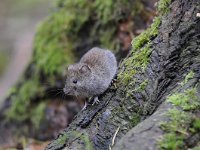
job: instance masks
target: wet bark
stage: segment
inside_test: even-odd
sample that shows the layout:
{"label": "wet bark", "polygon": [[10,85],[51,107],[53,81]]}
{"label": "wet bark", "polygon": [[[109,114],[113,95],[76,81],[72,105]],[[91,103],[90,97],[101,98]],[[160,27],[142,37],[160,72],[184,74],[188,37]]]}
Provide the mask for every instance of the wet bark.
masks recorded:
{"label": "wet bark", "polygon": [[[185,74],[192,70],[197,74],[195,78],[195,84],[188,82],[188,83],[192,88],[199,82],[200,66],[200,19],[196,15],[200,10],[200,2],[197,0],[174,0],[170,5],[170,11],[161,18],[161,24],[159,28],[159,33],[157,37],[151,40],[152,44],[152,50],[149,63],[146,69],[145,73],[133,75],[132,79],[137,81],[146,79],[148,82],[146,88],[139,92],[134,92],[131,99],[126,97],[127,90],[127,86],[122,84],[118,79],[117,82],[117,88],[113,85],[103,94],[99,97],[100,101],[99,105],[90,106],[85,110],[81,112],[76,116],[71,124],[65,130],[60,133],[56,139],[49,143],[46,149],[49,150],[56,150],[64,148],[69,149],[87,149],[88,145],[97,150],[105,150],[112,146],[112,142],[117,143],[115,149],[132,149],[137,150],[156,149],[156,141],[163,133],[159,126],[160,122],[170,119],[165,115],[159,115],[164,114],[173,106],[167,103],[163,103],[168,95],[172,93],[183,79]],[[118,73],[123,72],[125,66],[120,66]],[[139,118],[140,123],[136,126],[133,122]],[[88,137],[90,142],[83,140],[83,137]],[[200,140],[198,137],[196,141]]]}

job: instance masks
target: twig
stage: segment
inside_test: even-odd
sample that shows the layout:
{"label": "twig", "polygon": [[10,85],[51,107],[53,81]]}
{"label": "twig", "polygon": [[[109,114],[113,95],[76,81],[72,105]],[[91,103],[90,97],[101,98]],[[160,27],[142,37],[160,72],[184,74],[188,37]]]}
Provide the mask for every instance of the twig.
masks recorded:
{"label": "twig", "polygon": [[118,127],[114,134],[112,141],[111,146],[113,146],[115,141],[116,136],[119,131],[120,127]]}

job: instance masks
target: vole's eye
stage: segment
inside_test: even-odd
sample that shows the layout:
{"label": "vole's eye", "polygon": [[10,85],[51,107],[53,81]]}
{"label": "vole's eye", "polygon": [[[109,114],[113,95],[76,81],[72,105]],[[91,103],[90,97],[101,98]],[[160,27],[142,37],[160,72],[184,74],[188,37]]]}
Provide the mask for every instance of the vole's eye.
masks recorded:
{"label": "vole's eye", "polygon": [[77,82],[77,80],[73,80],[73,83],[76,84]]}

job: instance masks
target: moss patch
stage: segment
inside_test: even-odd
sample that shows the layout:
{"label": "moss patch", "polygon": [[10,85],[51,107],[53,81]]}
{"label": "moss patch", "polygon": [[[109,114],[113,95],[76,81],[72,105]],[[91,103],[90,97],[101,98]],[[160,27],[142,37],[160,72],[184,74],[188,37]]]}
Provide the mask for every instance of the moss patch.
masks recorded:
{"label": "moss patch", "polygon": [[184,93],[180,93],[174,94],[167,98],[169,99],[167,101],[171,103],[176,106],[180,106],[183,110],[194,110],[198,108],[200,108],[200,100],[198,96],[196,94],[197,92],[195,88],[191,88],[193,89],[185,90]]}
{"label": "moss patch", "polygon": [[[132,47],[131,56],[128,58],[123,62],[122,61],[121,67],[122,65],[125,69],[123,72],[119,73],[118,78],[120,82],[121,83],[125,85],[134,85],[135,81],[133,80],[132,80],[135,74],[138,73],[143,73],[145,70],[149,61],[149,57],[151,52],[151,46],[150,39],[158,35],[158,28],[160,24],[160,18],[158,17],[156,17],[150,28],[149,28],[133,40],[132,45]],[[133,82],[130,82],[131,81]]]}
{"label": "moss patch", "polygon": [[60,145],[64,145],[66,142],[69,136],[67,134],[63,134],[62,137],[60,136],[57,138],[55,142]]}
{"label": "moss patch", "polygon": [[68,142],[71,143],[71,141],[68,141],[69,136],[71,140],[72,139],[79,139],[79,142],[83,142],[84,146],[84,149],[83,147],[79,149],[91,150],[95,150],[94,149],[93,145],[90,139],[88,134],[86,133],[79,132],[75,131],[74,131],[67,133],[61,135],[63,136],[58,137],[55,141],[56,144],[63,145]]}
{"label": "moss patch", "polygon": [[175,109],[171,109],[168,114],[171,120],[172,121],[161,123],[161,128],[165,133],[162,138],[158,143],[159,149],[164,150],[184,149],[186,149],[187,145],[185,141],[188,137],[194,133],[198,133],[199,131],[199,120],[196,116],[191,113],[185,112],[181,110],[174,108]]}
{"label": "moss patch", "polygon": [[186,84],[190,79],[194,78],[195,73],[192,71],[190,71],[185,77],[183,81],[181,83],[182,86]]}
{"label": "moss patch", "polygon": [[94,150],[94,148],[91,140],[90,139],[88,134],[83,134],[81,137],[82,141],[83,141],[85,146],[84,147],[85,150]]}
{"label": "moss patch", "polygon": [[147,29],[132,41],[133,52],[135,50],[136,50],[140,49],[143,45],[149,42],[151,41],[149,40],[153,37],[157,36],[158,32],[158,28],[161,22],[160,23],[160,19],[159,17],[155,17],[153,22],[150,28]]}
{"label": "moss patch", "polygon": [[167,13],[167,11],[168,13],[170,9],[169,8],[169,4],[171,4],[171,0],[160,0],[158,1],[158,5],[157,9],[161,16],[162,15],[163,15]]}
{"label": "moss patch", "polygon": [[32,81],[28,81],[22,85],[20,89],[15,91],[18,93],[13,94],[12,99],[12,107],[9,107],[11,108],[7,110],[6,115],[8,119],[16,120],[19,121],[23,121],[27,119],[30,115],[28,110],[30,110],[30,101],[29,99],[34,97],[40,87],[39,88],[39,84],[36,79]]}
{"label": "moss patch", "polygon": [[[187,138],[196,133],[199,133],[200,129],[200,120],[199,115],[193,112],[200,109],[200,102],[196,87],[192,88],[190,88],[182,92],[178,92],[171,95],[167,98],[166,102],[168,102],[172,103],[175,107],[174,108],[169,110],[168,115],[170,119],[170,121],[162,123],[161,126],[162,129],[165,133],[162,138],[158,143],[159,148],[165,150],[183,149],[187,149],[191,147],[188,147],[186,142]],[[183,83],[186,83],[183,85],[181,85],[181,87],[185,85],[189,80],[193,78],[195,74],[190,72],[186,75]]]}
{"label": "moss patch", "polygon": [[130,118],[131,126],[133,127],[137,125],[140,120],[140,115],[137,113],[133,113],[131,117]]}
{"label": "moss patch", "polygon": [[38,104],[35,108],[36,109],[31,109],[30,114],[32,117],[31,118],[31,122],[32,122],[34,127],[37,129],[39,129],[39,127],[41,123],[44,118],[44,112],[46,107],[46,103],[44,102],[42,102]]}
{"label": "moss patch", "polygon": [[[152,44],[150,43],[151,39],[156,37],[158,33],[158,29],[160,25],[160,17],[155,17],[155,18],[151,26],[132,41],[132,49],[130,53],[130,56],[127,58],[122,62],[120,67],[122,71],[119,73],[117,78],[118,80],[118,86],[124,85],[122,86],[126,87],[126,91],[125,95],[126,99],[132,101],[128,104],[132,103],[132,105],[136,105],[137,110],[133,111],[137,111],[131,115],[129,113],[128,117],[130,118],[130,122],[129,127],[132,127],[136,125],[140,120],[139,110],[137,102],[135,102],[134,97],[134,93],[140,92],[144,90],[146,87],[148,83],[148,79],[140,80],[138,81],[136,77],[134,77],[138,74],[142,75],[145,71],[149,62],[149,58],[152,50],[151,48]],[[116,113],[121,112],[126,112],[128,107],[130,107],[125,105],[124,103],[125,108],[121,107],[124,111],[116,109]]]}
{"label": "moss patch", "polygon": [[183,148],[184,144],[183,142],[183,138],[180,136],[178,137],[171,133],[168,133],[170,134],[166,134],[163,138],[163,140],[160,144],[159,142],[159,147],[160,149],[171,150],[175,150],[181,148],[179,149]]}

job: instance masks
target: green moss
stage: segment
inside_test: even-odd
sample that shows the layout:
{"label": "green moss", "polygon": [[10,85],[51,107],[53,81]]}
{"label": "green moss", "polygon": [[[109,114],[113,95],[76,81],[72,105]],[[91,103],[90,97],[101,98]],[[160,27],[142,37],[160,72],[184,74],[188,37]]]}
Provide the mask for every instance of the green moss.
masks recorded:
{"label": "green moss", "polygon": [[58,136],[60,137],[56,139],[56,144],[63,145],[65,144],[68,139],[69,136],[66,134],[62,134],[62,136]]}
{"label": "green moss", "polygon": [[103,2],[100,0],[96,0],[94,3],[94,7],[97,11],[97,16],[102,22],[103,23],[105,24],[110,20],[114,19],[114,14],[113,16],[109,14],[113,14],[114,7],[113,2],[112,0],[108,0],[104,2]]}
{"label": "green moss", "polygon": [[[144,80],[143,82],[139,84],[139,86],[129,90],[130,91],[127,91],[126,97],[131,97],[133,92],[142,92],[145,88],[148,83],[148,80]],[[132,84],[135,82],[131,82]]]}
{"label": "green moss", "polygon": [[195,118],[194,122],[193,123],[193,127],[198,130],[200,130],[200,118]]}
{"label": "green moss", "polygon": [[166,114],[170,117],[171,121],[166,123],[162,123],[161,126],[162,129],[166,132],[177,133],[175,132],[182,134],[187,134],[188,130],[187,128],[190,124],[192,121],[192,117],[183,111],[179,110],[178,110],[174,108],[175,109],[170,109],[168,114]]}
{"label": "green moss", "polygon": [[55,141],[56,144],[63,145],[67,142],[69,137],[73,139],[76,139],[81,137],[82,135],[82,133],[81,132],[73,131],[71,132],[65,133],[58,137]]}
{"label": "green moss", "polygon": [[60,11],[60,12],[53,15],[48,18],[39,28],[37,33],[35,37],[34,52],[34,59],[36,66],[37,70],[42,70],[45,74],[52,75],[56,73],[61,73],[65,65],[69,63],[73,63],[74,57],[71,51],[70,46],[65,36],[65,31],[68,26],[67,25],[68,23],[69,25],[72,20],[72,16],[70,14],[63,12],[65,11]]}
{"label": "green moss", "polygon": [[140,115],[137,113],[133,113],[130,118],[131,126],[133,127],[139,123],[140,121]]}
{"label": "green moss", "polygon": [[[151,52],[150,46],[152,45],[149,42],[145,47],[137,51],[132,54],[132,57],[127,58],[125,62],[123,62],[123,64],[126,68],[127,69],[123,72],[119,73],[118,78],[120,81],[121,82],[126,85],[130,84],[134,85],[135,80],[132,80],[133,76],[137,73],[142,72],[146,69],[149,59],[148,59]],[[132,65],[133,64],[135,65]]]}
{"label": "green moss", "polygon": [[22,85],[19,89],[13,88],[12,92],[11,90],[12,98],[11,96],[12,102],[12,107],[9,107],[11,108],[7,110],[5,114],[8,120],[12,120],[19,121],[19,122],[26,121],[28,118],[32,122],[35,128],[38,128],[44,116],[44,111],[46,103],[43,102],[36,105],[31,104],[31,99],[33,99],[37,92],[37,96],[42,94],[43,93],[39,94],[38,91],[43,91],[37,80],[32,80],[34,81],[28,81]]}
{"label": "green moss", "polygon": [[[118,24],[116,23],[120,20],[123,20],[128,18],[126,17],[134,16],[140,13],[143,9],[143,5],[140,0],[139,1],[135,1],[123,0],[124,1],[118,0],[109,0],[105,1],[99,0],[95,0],[93,4],[92,3],[93,14],[95,14],[99,21],[100,19],[102,23],[97,26],[102,27],[102,30],[101,28],[97,34],[96,29],[95,27],[93,30],[92,35],[95,39],[97,35],[98,36],[100,37],[100,42],[102,46],[108,49],[117,50],[119,49],[120,45],[120,43],[117,37],[116,33],[118,29]],[[123,11],[127,13],[125,15],[123,12]],[[111,29],[110,26],[113,26]]]}
{"label": "green moss", "polygon": [[165,150],[170,150],[183,149],[184,144],[183,139],[181,136],[178,136],[178,137],[172,133],[168,133],[170,134],[166,134],[163,138],[162,142],[160,143],[159,144],[159,149],[162,150],[162,149]]}
{"label": "green moss", "polygon": [[[200,102],[196,86],[195,84],[194,88],[190,88],[185,90],[181,92],[176,92],[168,97],[167,98],[166,102],[169,102],[176,106],[169,110],[168,115],[170,119],[170,121],[165,122],[161,124],[161,128],[165,133],[163,136],[162,140],[158,141],[159,148],[164,150],[167,149],[172,149],[170,150],[177,149],[188,149],[187,145],[185,141],[188,137],[189,135],[193,135],[194,133],[198,133],[200,129],[200,120],[198,114],[195,114],[194,111],[199,109],[200,107]],[[181,84],[180,88],[183,88],[188,82],[189,81],[194,78],[195,74],[193,71],[190,71],[185,77],[182,83]],[[198,149],[198,145],[196,148]]]}
{"label": "green moss", "polygon": [[[101,20],[96,27],[92,29],[92,31],[91,35],[93,38],[97,38],[97,35],[100,39],[100,42],[102,46],[108,49],[117,50],[119,49],[120,43],[117,37],[118,24],[116,23],[120,20],[122,20],[126,19],[131,16],[134,16],[140,13],[143,9],[143,5],[140,0],[139,1],[135,1],[123,0],[125,1],[117,0],[109,0],[105,1],[99,0],[95,0],[93,4],[92,5],[92,12],[98,20]],[[100,29],[97,33],[97,27],[99,28],[100,26]],[[127,13],[125,15],[123,12],[123,11]],[[112,27],[112,28],[109,27],[113,26]]]}
{"label": "green moss", "polygon": [[183,81],[181,83],[182,86],[186,84],[190,79],[194,78],[195,73],[192,71],[190,71],[185,77]]}
{"label": "green moss", "polygon": [[[126,87],[126,91],[125,96],[126,98],[134,101],[134,93],[138,92],[142,92],[146,87],[148,83],[148,80],[144,78],[143,80],[137,80],[136,74],[137,75],[138,74],[143,75],[147,67],[152,50],[152,42],[151,44],[152,39],[156,37],[158,35],[159,31],[159,27],[161,23],[161,16],[159,16],[154,18],[152,25],[132,41],[132,49],[128,58],[127,58],[122,62],[120,67],[122,71],[118,75],[118,85],[123,85]],[[164,9],[164,1],[162,1],[159,7],[160,11]],[[133,124],[136,124],[134,120],[136,119],[133,119]],[[146,107],[149,104],[145,104]],[[144,114],[145,110],[143,110]],[[137,118],[136,121],[137,123]]]}
{"label": "green moss", "polygon": [[81,138],[84,143],[85,146],[84,147],[85,150],[94,150],[94,148],[92,142],[89,137],[89,135],[85,133],[85,134],[82,135]]}
{"label": "green moss", "polygon": [[190,79],[194,78],[195,74],[193,71],[191,71],[186,75],[185,79],[185,83],[187,83]]}
{"label": "green moss", "polygon": [[[90,30],[88,30],[87,37],[89,39],[99,39],[101,46],[110,49],[117,49],[119,46],[119,42],[116,37],[117,26],[116,22],[119,18],[124,8],[129,15],[135,15],[141,12],[142,8],[142,3],[139,1],[135,2],[131,2],[127,0],[123,1],[119,0],[115,1],[113,0],[103,1],[99,0],[91,1],[89,6],[87,1],[75,0],[77,1],[69,0],[59,0],[57,5],[62,6],[58,11],[47,18],[40,26],[35,38],[34,51],[34,59],[38,72],[42,71],[50,77],[52,75],[57,73],[60,74],[66,65],[72,63],[76,59],[73,53],[74,44],[78,44],[81,40],[82,37],[79,36],[79,32],[84,28],[84,24],[88,23],[95,21],[92,19],[98,20]],[[123,19],[128,16],[124,16],[120,19]]]}
{"label": "green moss", "polygon": [[[84,149],[87,150],[94,150],[93,145],[90,139],[88,134],[86,133],[79,132],[75,131],[71,131],[73,132],[70,132],[62,134],[62,136],[58,137],[55,142],[56,144],[63,145],[68,142],[68,139],[69,137],[73,139],[79,139],[81,143],[82,141],[84,144]],[[83,149],[82,147],[81,149]]]}
{"label": "green moss", "polygon": [[[188,136],[199,132],[200,128],[200,120],[198,116],[193,113],[194,110],[198,110],[200,107],[200,101],[197,93],[197,89],[195,88],[191,88],[179,93],[175,93],[168,97],[166,102],[168,102],[172,103],[175,107],[169,110],[168,115],[170,119],[171,120],[160,124],[162,129],[165,133],[162,138],[158,143],[159,148],[164,150],[183,149],[187,149],[187,146],[185,140],[187,140]],[[188,79],[189,75],[184,78]]]}
{"label": "green moss", "polygon": [[[137,81],[137,78],[133,79],[136,74],[143,74],[145,71],[149,62],[149,58],[152,50],[151,47],[150,39],[156,36],[157,36],[160,23],[160,18],[156,17],[150,28],[149,28],[133,40],[132,44],[132,48],[130,57],[129,57],[123,61],[121,65],[124,69],[123,71],[118,74],[118,80],[119,85],[122,84],[127,87],[125,97],[128,99],[132,100],[134,104],[134,99],[133,95],[135,92],[139,92],[143,91],[146,87],[148,83],[148,82],[147,78],[141,81]],[[135,126],[140,120],[139,109],[138,112],[130,116],[131,127]]]}
{"label": "green moss", "polygon": [[150,28],[147,29],[132,41],[133,51],[139,49],[146,43],[150,42],[150,39],[153,37],[157,36],[158,32],[158,28],[161,22],[160,19],[160,17],[155,17],[153,22]]}
{"label": "green moss", "polygon": [[21,86],[19,90],[11,97],[12,99],[12,107],[9,107],[11,108],[7,110],[6,114],[7,118],[12,120],[23,121],[29,118],[30,114],[31,113],[27,110],[30,110],[30,99],[33,98],[41,87],[40,87],[38,82],[36,81],[38,80],[34,80],[32,81],[28,81]]}
{"label": "green moss", "polygon": [[125,69],[123,72],[119,73],[118,78],[120,82],[126,85],[130,84],[134,85],[135,81],[133,80],[133,76],[137,73],[143,73],[146,68],[149,61],[149,57],[151,52],[151,46],[150,39],[158,35],[158,28],[160,24],[160,18],[158,17],[156,17],[150,28],[149,28],[133,40],[132,45],[132,47],[131,56],[124,61],[124,62],[120,65],[125,67]]}
{"label": "green moss", "polygon": [[[191,88],[189,89],[188,89],[180,93],[175,93],[171,95],[167,98],[167,102],[169,102],[176,106],[178,106],[182,108],[184,110],[191,110],[198,109],[200,106],[200,101],[197,94],[197,89],[195,88]],[[181,86],[183,86],[188,83],[188,81],[194,78],[195,74],[193,71],[190,71],[185,77],[183,81],[181,82]]]}
{"label": "green moss", "polygon": [[193,89],[186,90],[182,93],[177,93],[170,96],[169,96],[167,101],[173,104],[173,105],[181,107],[184,110],[193,110],[199,108],[200,108],[200,100],[198,96],[197,97],[197,93],[196,88],[191,88]]}
{"label": "green moss", "polygon": [[94,10],[96,10],[97,17],[101,20],[103,24],[106,24],[113,20],[117,20],[116,21],[120,19],[125,19],[120,17],[125,14],[122,14],[123,9],[127,11],[125,12],[130,14],[127,15],[131,15],[133,16],[139,13],[143,10],[143,5],[140,0],[138,1],[132,2],[128,0],[122,0],[124,1],[118,0],[109,0],[105,1],[99,0],[95,0],[93,4]]}
{"label": "green moss", "polygon": [[184,140],[187,136],[189,134],[188,132],[189,126],[192,121],[192,117],[183,111],[179,110],[178,110],[174,108],[169,111],[169,114],[168,114],[171,120],[172,121],[162,123],[161,126],[162,130],[166,131],[165,132],[164,136],[162,138],[158,143],[159,149],[164,150],[168,150],[183,149],[185,146]]}
{"label": "green moss", "polygon": [[32,116],[31,119],[31,121],[36,129],[38,129],[41,123],[44,118],[44,112],[46,107],[46,103],[44,102],[40,103],[34,108],[36,109],[31,109],[30,115]]}
{"label": "green moss", "polygon": [[167,13],[168,11],[169,13],[169,5],[171,4],[171,0],[160,0],[158,1],[158,5],[157,9],[161,16],[162,15],[163,15]]}
{"label": "green moss", "polygon": [[14,86],[10,88],[7,95],[11,95],[16,93],[17,92],[17,88]]}
{"label": "green moss", "polygon": [[113,48],[117,47],[116,39],[115,41],[113,38],[114,37],[116,30],[116,28],[112,28],[114,29],[110,29],[110,31],[106,32],[104,31],[100,33],[100,42],[104,44],[102,45],[107,48],[108,46],[109,49],[113,49]]}
{"label": "green moss", "polygon": [[139,89],[142,90],[144,90],[147,84],[148,84],[148,80],[144,80],[140,85]]}

